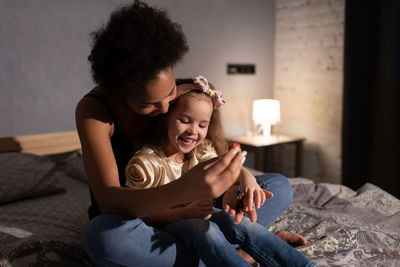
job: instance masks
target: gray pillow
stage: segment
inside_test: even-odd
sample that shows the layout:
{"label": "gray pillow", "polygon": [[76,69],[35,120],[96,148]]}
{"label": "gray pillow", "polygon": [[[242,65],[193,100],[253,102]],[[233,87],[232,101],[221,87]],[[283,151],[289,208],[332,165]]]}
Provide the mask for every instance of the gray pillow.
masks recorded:
{"label": "gray pillow", "polygon": [[56,162],[57,166],[57,169],[78,180],[83,182],[88,183],[82,157],[81,152],[80,150],[76,150],[78,151],[69,152],[57,155],[57,159],[54,154],[50,156],[51,159]]}
{"label": "gray pillow", "polygon": [[8,153],[0,153],[0,204],[28,198],[63,192],[65,190],[57,186],[57,177],[55,174],[54,176],[56,164],[47,157],[25,153],[17,153],[12,152]]}

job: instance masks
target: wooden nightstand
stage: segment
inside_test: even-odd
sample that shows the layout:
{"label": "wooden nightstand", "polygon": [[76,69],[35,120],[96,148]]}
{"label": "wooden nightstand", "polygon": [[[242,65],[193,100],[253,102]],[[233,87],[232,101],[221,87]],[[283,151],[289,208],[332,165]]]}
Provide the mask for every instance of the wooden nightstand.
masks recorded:
{"label": "wooden nightstand", "polygon": [[271,135],[268,139],[263,136],[239,136],[226,138],[228,142],[239,142],[243,150],[254,151],[255,155],[255,169],[266,172],[268,171],[265,162],[265,156],[267,152],[268,148],[285,144],[293,144],[296,146],[295,161],[295,175],[298,177],[302,175],[302,165],[303,143],[305,138],[291,136],[279,134],[280,135]]}

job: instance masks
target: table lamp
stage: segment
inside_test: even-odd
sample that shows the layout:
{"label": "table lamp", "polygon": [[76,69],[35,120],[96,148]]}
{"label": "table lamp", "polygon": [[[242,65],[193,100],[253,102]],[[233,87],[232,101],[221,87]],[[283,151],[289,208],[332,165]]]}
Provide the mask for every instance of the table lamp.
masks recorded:
{"label": "table lamp", "polygon": [[280,103],[278,100],[270,99],[258,99],[253,101],[253,119],[256,124],[261,124],[263,131],[263,136],[267,138],[271,136],[271,125],[272,125],[280,121]]}

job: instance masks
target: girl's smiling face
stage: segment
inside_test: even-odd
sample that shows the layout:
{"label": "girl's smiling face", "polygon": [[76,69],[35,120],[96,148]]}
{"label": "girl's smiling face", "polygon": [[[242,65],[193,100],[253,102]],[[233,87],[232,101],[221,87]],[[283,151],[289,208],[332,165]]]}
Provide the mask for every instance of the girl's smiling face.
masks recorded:
{"label": "girl's smiling face", "polygon": [[173,108],[167,118],[168,128],[168,144],[165,150],[167,157],[177,153],[181,153],[184,154],[189,152],[204,141],[207,135],[208,128],[213,110],[213,106],[211,98],[202,93],[188,92],[178,98],[174,104]]}

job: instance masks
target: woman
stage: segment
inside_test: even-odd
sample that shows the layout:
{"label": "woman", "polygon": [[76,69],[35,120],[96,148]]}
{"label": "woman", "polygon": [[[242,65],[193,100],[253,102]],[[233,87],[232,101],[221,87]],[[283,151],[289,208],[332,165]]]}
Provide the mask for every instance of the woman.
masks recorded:
{"label": "woman", "polygon": [[[180,26],[170,21],[165,11],[158,10],[136,0],[132,5],[122,7],[113,13],[108,23],[93,35],[94,43],[89,59],[92,67],[93,80],[99,85],[82,98],[76,107],[76,124],[81,142],[85,169],[91,190],[92,204],[89,210],[90,221],[83,232],[83,245],[91,260],[98,266],[187,266],[198,265],[198,259],[190,249],[170,235],[148,226],[139,218],[182,203],[204,199],[219,197],[235,182],[241,169],[242,155],[233,149],[223,156],[198,165],[176,181],[161,187],[137,191],[126,188],[124,169],[129,160],[144,138],[143,134],[152,124],[152,119],[159,114],[167,112],[170,102],[176,97],[176,87],[172,68],[182,57],[188,48]],[[268,225],[286,209],[291,199],[292,191],[286,179],[280,175],[263,179],[261,185],[274,193],[275,197],[258,215],[264,225]],[[253,209],[248,216],[254,221],[258,214]],[[234,194],[225,194],[224,199],[232,198]],[[237,221],[241,220],[239,213]]]}

